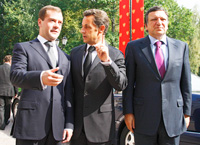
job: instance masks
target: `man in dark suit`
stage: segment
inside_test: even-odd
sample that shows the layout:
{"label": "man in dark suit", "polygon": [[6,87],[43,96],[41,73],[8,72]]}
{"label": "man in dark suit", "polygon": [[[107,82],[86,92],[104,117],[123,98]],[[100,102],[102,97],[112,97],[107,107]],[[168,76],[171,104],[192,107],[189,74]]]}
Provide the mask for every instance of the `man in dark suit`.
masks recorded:
{"label": "man in dark suit", "polygon": [[[114,108],[113,87],[117,90],[122,90],[126,88],[127,82],[125,71],[124,58],[123,54],[117,49],[105,43],[105,35],[108,29],[109,23],[109,19],[107,15],[104,11],[96,9],[91,9],[84,12],[84,17],[82,23],[82,27],[81,31],[83,38],[83,40],[86,44],[77,47],[73,49],[71,53],[72,73],[73,82],[74,86],[75,126],[72,140],[70,145],[110,145],[113,138],[114,140],[115,128]],[[89,59],[91,55],[90,63],[86,63]],[[90,65],[89,70],[86,64]],[[91,52],[92,47],[95,49]]]}
{"label": "man in dark suit", "polygon": [[10,55],[6,55],[3,60],[4,62],[4,64],[2,65],[0,65],[0,129],[4,130],[6,125],[9,123],[10,113],[11,107],[11,103],[12,97],[16,96],[17,94],[17,90],[12,84],[10,81],[10,71],[12,59],[12,56]]}
{"label": "man in dark suit", "polygon": [[123,106],[126,124],[128,129],[133,132],[134,130],[135,142],[136,145],[178,145],[180,135],[185,131],[189,124],[191,109],[191,77],[189,60],[188,45],[184,42],[167,37],[166,32],[168,28],[168,14],[163,8],[155,6],[149,9],[145,15],[145,27],[149,34],[147,37],[130,42],[128,44],[126,48],[126,62],[128,85],[123,94]]}
{"label": "man in dark suit", "polygon": [[36,39],[28,42],[18,43],[14,46],[13,55],[13,59],[11,69],[11,82],[16,86],[22,88],[21,96],[16,117],[13,131],[13,135],[16,139],[16,145],[59,145],[63,142],[68,142],[72,136],[73,126],[73,107],[71,95],[72,93],[72,88],[70,70],[70,62],[69,58],[61,49],[56,46],[55,41],[58,37],[60,33],[63,21],[62,13],[60,8],[49,5],[42,8],[39,13],[38,25],[39,27],[39,34]]}

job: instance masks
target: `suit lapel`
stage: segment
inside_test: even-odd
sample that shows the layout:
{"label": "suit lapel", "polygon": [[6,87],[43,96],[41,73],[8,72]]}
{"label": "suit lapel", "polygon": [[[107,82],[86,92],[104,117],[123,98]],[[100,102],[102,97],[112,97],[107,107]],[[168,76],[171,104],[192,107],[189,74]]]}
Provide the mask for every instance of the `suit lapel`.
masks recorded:
{"label": "suit lapel", "polygon": [[63,66],[61,66],[62,62],[61,64],[62,56],[62,52],[63,54],[62,49],[61,51],[59,47],[57,47],[58,55],[58,64],[57,65],[59,68]]}
{"label": "suit lapel", "polygon": [[30,41],[30,46],[34,49],[46,60],[48,64],[52,66],[51,62],[48,56],[48,55],[41,44],[38,39],[34,39],[36,40]]}
{"label": "suit lapel", "polygon": [[79,50],[78,52],[77,50],[77,55],[75,56],[78,56],[75,61],[77,61],[77,64],[76,62],[79,71],[77,72],[81,72],[81,76],[83,77],[84,76],[83,67],[83,61],[85,50],[85,49],[87,46],[87,44],[83,45]]}
{"label": "suit lapel", "polygon": [[144,41],[141,41],[141,45],[140,46],[141,50],[148,61],[152,69],[155,74],[155,75],[160,77],[160,75],[157,68],[153,54],[152,49],[151,51],[150,41],[148,37],[148,36],[144,38]]}
{"label": "suit lapel", "polygon": [[176,58],[175,54],[176,55],[179,55],[173,52],[177,52],[174,50],[177,48],[176,44],[174,40],[168,37],[167,36],[168,50],[168,55],[169,53],[168,58],[168,65],[165,76],[168,74],[168,71],[169,73],[171,69],[173,65],[171,65],[175,62],[173,62],[174,58]]}
{"label": "suit lapel", "polygon": [[90,68],[89,72],[93,70],[99,63],[101,61],[98,56],[96,56]]}

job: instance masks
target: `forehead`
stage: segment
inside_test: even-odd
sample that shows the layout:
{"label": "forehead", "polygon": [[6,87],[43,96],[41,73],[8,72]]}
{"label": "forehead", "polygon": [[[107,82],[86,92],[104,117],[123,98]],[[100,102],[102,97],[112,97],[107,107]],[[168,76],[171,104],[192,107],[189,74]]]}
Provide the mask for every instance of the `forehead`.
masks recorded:
{"label": "forehead", "polygon": [[90,15],[92,16],[84,16],[82,23],[83,25],[88,24],[88,25],[91,24],[92,25],[93,24],[94,16]]}
{"label": "forehead", "polygon": [[164,18],[168,18],[168,17],[164,11],[153,11],[155,12],[150,12],[148,16],[150,18],[160,17]]}
{"label": "forehead", "polygon": [[52,18],[62,20],[63,18],[62,13],[55,10],[47,10],[46,13],[45,18]]}

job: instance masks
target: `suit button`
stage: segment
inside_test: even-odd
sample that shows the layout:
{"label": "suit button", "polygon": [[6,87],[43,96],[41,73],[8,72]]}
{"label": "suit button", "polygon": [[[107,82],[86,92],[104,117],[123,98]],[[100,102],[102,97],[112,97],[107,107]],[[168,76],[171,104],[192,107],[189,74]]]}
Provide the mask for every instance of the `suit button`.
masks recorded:
{"label": "suit button", "polygon": [[86,92],[85,90],[84,96],[87,96],[88,94],[87,90]]}

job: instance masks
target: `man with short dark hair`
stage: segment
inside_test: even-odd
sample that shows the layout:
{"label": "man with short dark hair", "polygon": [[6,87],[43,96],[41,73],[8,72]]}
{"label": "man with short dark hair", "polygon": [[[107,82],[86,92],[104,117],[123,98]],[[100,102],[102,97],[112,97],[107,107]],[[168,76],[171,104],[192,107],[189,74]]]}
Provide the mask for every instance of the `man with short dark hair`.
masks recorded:
{"label": "man with short dark hair", "polygon": [[27,42],[19,43],[15,44],[13,52],[13,58],[11,70],[11,82],[16,86],[22,88],[22,91],[14,126],[13,135],[16,139],[16,145],[60,145],[64,142],[68,142],[71,138],[73,130],[73,113],[72,88],[70,70],[70,63],[69,56],[58,47],[55,42],[59,35],[63,24],[63,17],[61,9],[54,6],[49,5],[44,7],[40,10],[38,19],[39,33],[37,39]]}
{"label": "man with short dark hair", "polygon": [[12,59],[12,56],[10,55],[6,55],[3,60],[4,64],[2,65],[0,65],[0,129],[3,130],[5,129],[6,125],[10,124],[9,123],[10,113],[11,107],[11,103],[12,97],[16,96],[18,91],[17,92],[17,88],[14,87],[10,81],[10,71]]}
{"label": "man with short dark hair", "polygon": [[104,11],[96,9],[91,9],[84,12],[84,17],[82,21],[82,26],[81,31],[83,38],[83,40],[86,44],[77,47],[72,50],[71,54],[72,72],[72,76],[74,87],[75,125],[73,136],[71,143],[71,145],[111,145],[115,135],[115,126],[113,88],[117,90],[122,90],[126,88],[127,82],[125,71],[124,58],[123,54],[117,49],[109,45],[105,41],[105,36],[108,29],[109,23],[109,19],[107,15]]}
{"label": "man with short dark hair", "polygon": [[189,51],[187,43],[167,37],[166,34],[168,27],[168,13],[161,7],[155,6],[148,10],[145,16],[145,27],[149,35],[144,38],[129,42],[126,48],[126,65],[128,81],[128,85],[123,94],[123,110],[125,117],[125,122],[129,130],[133,132],[134,130],[135,142],[136,145],[179,145],[180,134],[186,131],[190,121],[191,107],[191,76],[189,60]]}

